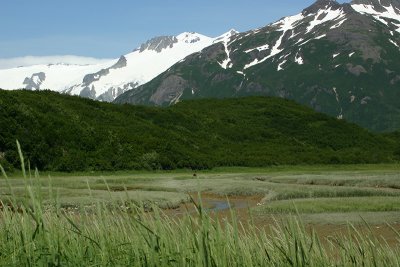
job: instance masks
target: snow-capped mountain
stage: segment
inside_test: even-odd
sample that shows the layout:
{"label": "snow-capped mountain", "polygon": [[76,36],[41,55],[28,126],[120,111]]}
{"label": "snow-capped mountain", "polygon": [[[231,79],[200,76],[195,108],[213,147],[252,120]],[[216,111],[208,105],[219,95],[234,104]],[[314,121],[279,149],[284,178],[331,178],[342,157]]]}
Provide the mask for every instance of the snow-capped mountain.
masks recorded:
{"label": "snow-capped mountain", "polygon": [[354,0],[350,3],[340,4],[333,0],[319,0],[299,14],[285,18],[261,28],[227,37],[225,42],[217,43],[187,57],[184,61],[177,64],[148,83],[128,91],[117,98],[115,103],[134,103],[156,105],[168,105],[182,100],[209,97],[233,97],[251,95],[259,95],[276,96],[291,99],[338,118],[344,118],[374,130],[391,130],[400,129],[400,0]]}
{"label": "snow-capped mountain", "polygon": [[167,36],[157,37],[143,44],[137,49],[132,52],[117,59],[105,63],[92,65],[75,65],[59,64],[39,65],[2,70],[0,70],[0,88],[5,89],[28,89],[32,90],[49,89],[54,91],[76,95],[104,101],[111,101],[120,94],[128,90],[132,89],[149,81],[192,53],[198,52],[216,42],[223,42],[230,36],[238,32],[231,30],[225,34],[216,38],[212,38],[196,33],[183,33],[177,36]]}

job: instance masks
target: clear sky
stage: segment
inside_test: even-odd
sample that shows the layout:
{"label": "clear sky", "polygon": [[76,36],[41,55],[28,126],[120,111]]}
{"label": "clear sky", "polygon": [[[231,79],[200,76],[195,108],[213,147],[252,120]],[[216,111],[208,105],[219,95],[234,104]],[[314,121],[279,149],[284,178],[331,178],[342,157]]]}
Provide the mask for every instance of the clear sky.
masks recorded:
{"label": "clear sky", "polygon": [[100,58],[115,58],[122,54],[126,54],[151,37],[162,35],[174,35],[187,31],[194,31],[210,36],[217,36],[233,28],[239,31],[244,31],[263,26],[284,16],[296,14],[306,7],[312,4],[315,0],[203,0],[199,1],[189,0],[152,0],[146,1],[122,0],[5,0],[1,2],[0,29],[0,59],[29,56],[72,55]]}

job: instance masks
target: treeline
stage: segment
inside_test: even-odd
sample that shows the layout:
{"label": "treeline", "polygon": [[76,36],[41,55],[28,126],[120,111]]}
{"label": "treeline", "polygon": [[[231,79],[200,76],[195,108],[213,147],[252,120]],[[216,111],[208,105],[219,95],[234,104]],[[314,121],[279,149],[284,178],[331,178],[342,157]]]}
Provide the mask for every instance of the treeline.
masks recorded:
{"label": "treeline", "polygon": [[150,169],[174,169],[181,168],[204,169],[220,166],[266,166],[284,164],[324,164],[392,162],[398,160],[400,156],[399,140],[388,136],[373,134],[355,125],[319,113],[290,101],[276,98],[252,97],[220,100],[212,99],[183,102],[171,107],[163,108],[109,104],[55,93],[48,91],[35,92],[29,91],[0,91],[0,163],[7,168],[11,169],[19,166],[19,159],[15,143],[19,139],[24,153],[32,168],[36,167],[40,170],[67,171]]}

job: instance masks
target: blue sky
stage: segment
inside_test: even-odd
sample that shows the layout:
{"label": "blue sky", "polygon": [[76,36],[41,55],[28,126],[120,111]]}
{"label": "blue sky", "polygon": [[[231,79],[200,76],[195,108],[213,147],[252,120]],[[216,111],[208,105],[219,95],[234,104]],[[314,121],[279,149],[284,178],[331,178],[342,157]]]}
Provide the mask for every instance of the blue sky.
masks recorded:
{"label": "blue sky", "polygon": [[151,37],[162,35],[175,35],[185,31],[195,31],[210,36],[217,36],[233,28],[243,31],[263,26],[284,16],[296,14],[306,7],[312,4],[315,0],[239,0],[204,0],[200,1],[166,0],[139,1],[127,0],[70,0],[66,1],[58,0],[8,0],[2,2],[0,21],[0,59],[28,56],[70,55],[85,56],[99,58],[114,58],[129,52]]}

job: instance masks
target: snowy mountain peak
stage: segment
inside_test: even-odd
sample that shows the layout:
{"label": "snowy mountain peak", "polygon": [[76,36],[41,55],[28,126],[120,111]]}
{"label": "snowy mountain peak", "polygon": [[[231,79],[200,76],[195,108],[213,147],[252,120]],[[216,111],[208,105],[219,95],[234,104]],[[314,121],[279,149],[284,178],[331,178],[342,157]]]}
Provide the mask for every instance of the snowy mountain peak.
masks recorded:
{"label": "snowy mountain peak", "polygon": [[208,41],[212,38],[193,32],[185,32],[175,36],[161,36],[153,38],[144,43],[137,49],[132,52],[140,51],[140,53],[147,51],[154,51],[160,53],[165,49],[170,49],[174,47],[178,43],[194,44],[201,41]]}
{"label": "snowy mountain peak", "polygon": [[159,53],[164,49],[168,48],[168,47],[172,48],[174,44],[178,42],[178,39],[174,36],[158,36],[160,37],[156,37],[149,40],[145,43],[140,46],[139,50],[140,52],[144,52],[146,50],[150,50],[155,51]]}
{"label": "snowy mountain peak", "polygon": [[232,28],[233,29],[231,29],[224,35],[230,35],[231,36],[235,35],[239,33],[240,32],[236,30]]}
{"label": "snowy mountain peak", "polygon": [[126,57],[122,55],[117,62],[118,63],[115,63],[112,67],[111,65],[110,69],[117,69],[122,68],[127,66],[127,61]]}
{"label": "snowy mountain peak", "polygon": [[281,44],[282,39],[286,33],[291,35],[285,38],[291,39],[298,39],[298,43],[307,39],[308,38],[304,35],[312,33],[317,29],[319,25],[323,25],[327,23],[335,23],[330,27],[333,29],[338,27],[346,21],[346,10],[349,6],[341,5],[333,0],[317,0],[315,3],[298,14],[293,16],[285,17],[270,25],[274,27],[274,30],[283,32],[280,41],[276,46],[277,49]]}
{"label": "snowy mountain peak", "polygon": [[303,10],[302,14],[305,16],[312,14],[318,13],[318,11],[323,10],[328,10],[326,9],[335,10],[341,8],[341,5],[337,2],[334,0],[317,0],[314,4]]}
{"label": "snowy mountain peak", "polygon": [[229,31],[214,39],[214,43],[225,42],[223,43],[228,43],[231,38],[232,37],[238,34],[239,32],[234,29],[233,29],[229,30]]}
{"label": "snowy mountain peak", "polygon": [[180,34],[176,37],[179,42],[182,42],[188,44],[193,44],[195,43],[212,39],[212,38],[206,36],[198,33],[192,32],[185,32]]}
{"label": "snowy mountain peak", "polygon": [[234,29],[232,29],[222,35],[216,38],[216,40],[220,39],[224,39],[229,38],[238,34],[239,32]]}
{"label": "snowy mountain peak", "polygon": [[[153,38],[142,44],[139,48],[128,54],[122,56],[118,59],[110,60],[100,64],[86,65],[46,64],[17,68],[0,70],[0,88],[9,89],[15,89],[22,88],[33,90],[50,89],[56,91],[104,101],[112,101],[119,95],[126,91],[148,82],[178,62],[183,60],[191,54],[199,52],[203,49],[213,44],[217,38],[211,38],[201,34],[193,32],[185,32],[176,36],[162,36]],[[230,31],[222,36],[232,36],[237,31]]]}

